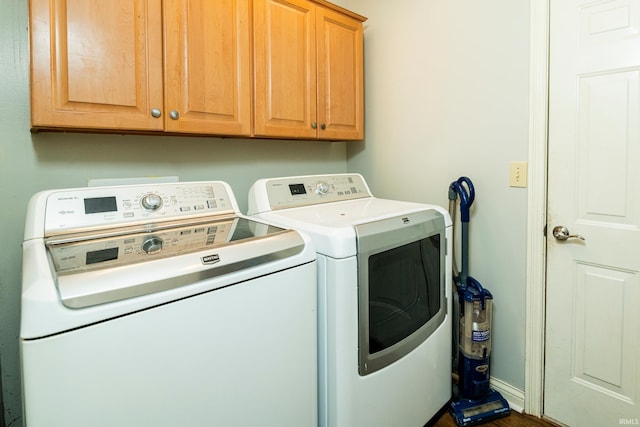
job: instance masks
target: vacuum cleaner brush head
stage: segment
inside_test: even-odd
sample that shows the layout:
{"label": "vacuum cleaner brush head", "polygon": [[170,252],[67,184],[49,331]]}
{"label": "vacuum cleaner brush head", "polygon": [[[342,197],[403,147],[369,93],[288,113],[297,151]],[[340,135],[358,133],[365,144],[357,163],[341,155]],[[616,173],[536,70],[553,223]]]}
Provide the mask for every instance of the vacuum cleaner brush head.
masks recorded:
{"label": "vacuum cleaner brush head", "polygon": [[491,390],[484,398],[477,400],[460,399],[451,403],[450,410],[452,416],[458,426],[463,427],[472,426],[493,420],[499,418],[508,416],[511,412],[507,401],[497,391]]}

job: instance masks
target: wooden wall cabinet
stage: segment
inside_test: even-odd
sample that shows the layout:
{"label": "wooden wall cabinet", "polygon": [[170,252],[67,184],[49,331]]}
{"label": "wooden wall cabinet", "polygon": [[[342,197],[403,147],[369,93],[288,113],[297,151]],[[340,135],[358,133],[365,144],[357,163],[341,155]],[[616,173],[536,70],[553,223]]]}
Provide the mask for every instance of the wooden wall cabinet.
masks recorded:
{"label": "wooden wall cabinet", "polygon": [[363,139],[363,17],[321,0],[30,0],[31,68],[31,118],[33,130],[77,130],[131,133],[158,133],[338,140]]}
{"label": "wooden wall cabinet", "polygon": [[254,130],[256,136],[275,137],[289,137],[305,139],[351,140],[363,139],[364,130],[363,95],[363,34],[362,23],[366,18],[338,8],[323,1],[291,0],[254,0],[253,17],[254,23],[255,95]]}
{"label": "wooden wall cabinet", "polygon": [[[251,47],[250,42],[251,27],[250,2],[246,0],[163,0],[164,20],[165,102],[165,131],[246,136],[251,135],[252,103]],[[175,113],[180,115],[174,120]]]}
{"label": "wooden wall cabinet", "polygon": [[76,0],[30,0],[31,62],[31,111],[33,129],[70,129],[140,131],[233,135],[251,135],[251,82],[250,9],[247,0],[206,1],[168,0],[122,0],[97,1]]}

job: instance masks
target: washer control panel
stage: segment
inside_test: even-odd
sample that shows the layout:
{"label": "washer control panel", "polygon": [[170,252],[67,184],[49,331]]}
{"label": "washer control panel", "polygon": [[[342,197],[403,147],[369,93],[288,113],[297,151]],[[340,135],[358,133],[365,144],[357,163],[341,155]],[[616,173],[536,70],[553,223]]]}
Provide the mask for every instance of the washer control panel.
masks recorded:
{"label": "washer control panel", "polygon": [[321,175],[266,179],[255,190],[256,192],[265,191],[271,209],[275,210],[309,205],[371,197],[371,194],[362,176],[358,174],[335,174],[331,175]]}
{"label": "washer control panel", "polygon": [[47,197],[45,217],[45,235],[71,231],[117,225],[125,225],[163,220],[180,219],[209,215],[234,213],[237,209],[232,191],[225,182],[218,181],[144,185],[136,185],[105,187],[94,187],[55,191],[51,192]]}

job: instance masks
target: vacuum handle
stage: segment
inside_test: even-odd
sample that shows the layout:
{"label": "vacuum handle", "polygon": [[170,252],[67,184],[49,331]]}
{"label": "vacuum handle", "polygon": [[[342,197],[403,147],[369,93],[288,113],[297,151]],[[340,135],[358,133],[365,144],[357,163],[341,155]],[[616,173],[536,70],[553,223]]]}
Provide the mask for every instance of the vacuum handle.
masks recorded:
{"label": "vacuum handle", "polygon": [[471,181],[468,177],[463,176],[450,185],[449,198],[454,200],[456,193],[460,198],[460,202],[461,222],[469,222],[469,211],[475,197],[475,192],[474,187]]}
{"label": "vacuum handle", "polygon": [[471,180],[467,177],[463,176],[457,180],[458,188],[458,192],[460,199],[461,221],[465,222],[469,222],[469,214],[470,208],[475,198],[475,190]]}

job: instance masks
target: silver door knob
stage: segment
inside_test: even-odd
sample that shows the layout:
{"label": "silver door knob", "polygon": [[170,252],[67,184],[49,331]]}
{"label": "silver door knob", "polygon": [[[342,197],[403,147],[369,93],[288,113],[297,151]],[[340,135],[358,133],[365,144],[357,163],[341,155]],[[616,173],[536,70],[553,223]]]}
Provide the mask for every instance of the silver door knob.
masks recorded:
{"label": "silver door knob", "polygon": [[570,234],[569,230],[564,226],[557,226],[553,228],[552,233],[554,237],[558,240],[563,241],[574,238],[579,239],[584,241],[585,239],[583,236],[575,234]]}
{"label": "silver door knob", "polygon": [[158,118],[161,116],[161,111],[162,110],[155,108],[151,110],[151,114],[153,116],[151,117]]}
{"label": "silver door knob", "polygon": [[179,112],[175,110],[171,110],[169,116],[170,114],[170,118],[174,120],[178,120],[179,118]]}

